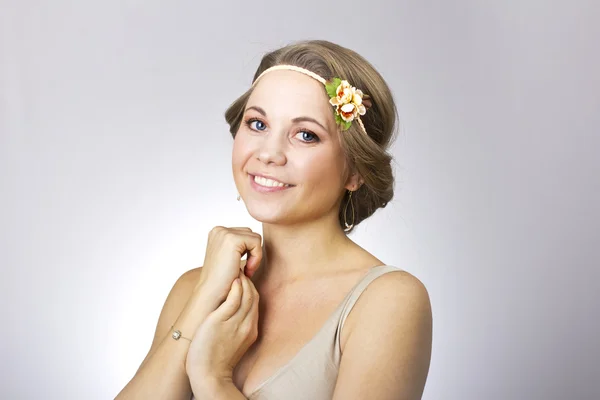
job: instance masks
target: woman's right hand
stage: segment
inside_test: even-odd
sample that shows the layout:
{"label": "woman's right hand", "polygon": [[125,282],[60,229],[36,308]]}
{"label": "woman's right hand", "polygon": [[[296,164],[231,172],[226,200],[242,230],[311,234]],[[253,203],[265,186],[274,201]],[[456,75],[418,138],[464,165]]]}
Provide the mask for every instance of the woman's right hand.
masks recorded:
{"label": "woman's right hand", "polygon": [[[217,307],[227,296],[234,280],[242,273],[251,278],[259,267],[262,259],[262,236],[254,232],[250,228],[242,227],[228,228],[216,225],[209,233],[208,240],[204,262],[196,288],[202,287],[202,291],[208,291],[218,302]],[[247,254],[245,269],[241,267],[241,259],[244,254]]]}

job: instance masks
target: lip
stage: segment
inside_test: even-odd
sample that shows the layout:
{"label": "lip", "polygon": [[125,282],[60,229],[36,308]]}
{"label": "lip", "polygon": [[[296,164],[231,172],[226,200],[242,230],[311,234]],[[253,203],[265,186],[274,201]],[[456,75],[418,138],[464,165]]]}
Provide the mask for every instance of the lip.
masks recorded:
{"label": "lip", "polygon": [[254,181],[254,176],[258,176],[270,179],[277,180],[260,174],[252,175],[253,174],[248,174],[251,187],[255,190],[259,192],[265,193],[280,192],[287,190],[294,187],[294,185],[279,187],[268,187],[262,186],[258,184]]}

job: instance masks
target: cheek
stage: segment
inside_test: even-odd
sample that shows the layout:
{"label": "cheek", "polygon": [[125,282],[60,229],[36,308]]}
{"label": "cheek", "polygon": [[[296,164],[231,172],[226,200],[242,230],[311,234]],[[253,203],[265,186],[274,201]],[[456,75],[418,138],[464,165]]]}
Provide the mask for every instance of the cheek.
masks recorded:
{"label": "cheek", "polygon": [[244,135],[238,133],[234,140],[232,151],[232,164],[235,169],[243,166],[246,161],[251,153],[251,149],[249,144],[247,140]]}
{"label": "cheek", "polygon": [[329,150],[312,154],[310,157],[305,157],[300,161],[302,165],[298,168],[304,172],[306,180],[312,182],[314,186],[330,186],[333,184],[337,185],[342,180],[343,164],[339,155]]}

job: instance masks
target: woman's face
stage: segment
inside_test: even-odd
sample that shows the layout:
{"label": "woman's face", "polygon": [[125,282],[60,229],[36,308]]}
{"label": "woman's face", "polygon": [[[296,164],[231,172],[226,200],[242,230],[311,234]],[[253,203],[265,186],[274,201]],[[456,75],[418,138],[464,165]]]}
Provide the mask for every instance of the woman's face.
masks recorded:
{"label": "woman's face", "polygon": [[[232,166],[235,183],[252,217],[264,223],[293,224],[314,220],[333,213],[337,216],[338,210],[337,206],[348,177],[347,166],[340,143],[332,106],[328,103],[328,97],[322,84],[312,78],[293,71],[280,70],[270,72],[263,76],[257,84],[248,100],[241,125],[235,137],[232,156]],[[261,176],[269,178],[286,186],[271,187],[275,182],[265,181]]]}

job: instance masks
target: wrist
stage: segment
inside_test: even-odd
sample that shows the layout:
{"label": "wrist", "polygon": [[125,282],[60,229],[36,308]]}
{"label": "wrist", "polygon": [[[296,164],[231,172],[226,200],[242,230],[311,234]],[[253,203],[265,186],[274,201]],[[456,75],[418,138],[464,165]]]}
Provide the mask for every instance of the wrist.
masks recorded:
{"label": "wrist", "polygon": [[207,399],[220,399],[221,395],[224,391],[224,383],[222,380],[215,377],[208,376],[204,376],[197,380],[190,379],[190,384],[195,398],[200,399],[206,398]]}
{"label": "wrist", "polygon": [[216,309],[203,298],[192,296],[180,313],[173,325],[173,329],[179,330],[184,337],[192,338],[194,335],[197,329],[204,321],[208,315]]}
{"label": "wrist", "polygon": [[212,285],[208,285],[204,280],[200,280],[195,287],[192,293],[190,301],[192,303],[205,305],[204,306],[211,309],[211,312],[220,306],[227,296],[228,292],[223,293],[223,291],[215,289]]}

